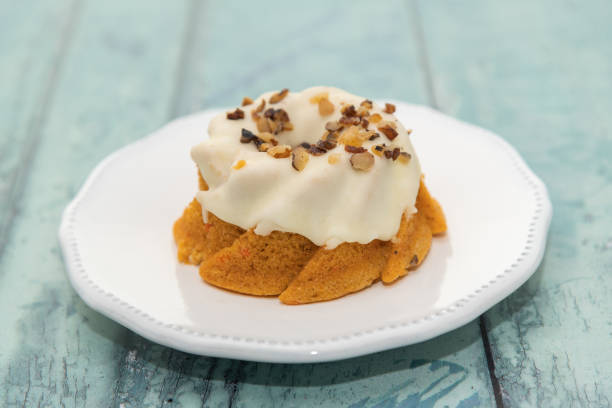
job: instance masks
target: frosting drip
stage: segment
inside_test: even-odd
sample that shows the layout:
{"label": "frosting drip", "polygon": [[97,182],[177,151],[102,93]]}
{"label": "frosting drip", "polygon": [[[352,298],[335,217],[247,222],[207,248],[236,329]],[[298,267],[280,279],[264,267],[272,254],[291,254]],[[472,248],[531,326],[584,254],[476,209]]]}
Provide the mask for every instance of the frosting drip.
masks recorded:
{"label": "frosting drip", "polygon": [[[266,235],[273,231],[293,232],[306,237],[314,243],[331,249],[344,242],[367,243],[375,239],[390,240],[397,233],[403,212],[414,213],[421,172],[419,163],[407,131],[394,116],[375,104],[369,114],[379,113],[383,121],[393,122],[398,135],[392,141],[382,133],[374,140],[365,140],[361,146],[371,152],[373,146],[384,143],[392,149],[396,146],[411,156],[410,160],[402,162],[374,155],[367,171],[357,170],[351,159],[355,153],[345,151],[345,146],[340,143],[326,153],[317,156],[309,154],[307,164],[299,172],[292,164],[292,157],[275,158],[265,152],[259,151],[254,144],[241,142],[242,129],[260,134],[250,112],[265,99],[267,108],[282,109],[287,113],[293,128],[274,135],[279,144],[288,145],[295,150],[303,142],[315,144],[325,132],[326,123],[340,119],[342,107],[352,105],[359,107],[364,98],[331,87],[313,87],[300,92],[289,92],[279,103],[269,104],[270,97],[276,92],[265,93],[248,106],[241,107],[245,118],[230,121],[225,112],[212,119],[208,129],[210,138],[192,148],[191,154],[210,190],[198,192],[197,197],[203,208],[226,222],[248,229],[253,228],[256,234]],[[316,101],[323,94],[334,107],[333,113],[323,116]],[[376,131],[376,125],[371,123],[369,129]]]}

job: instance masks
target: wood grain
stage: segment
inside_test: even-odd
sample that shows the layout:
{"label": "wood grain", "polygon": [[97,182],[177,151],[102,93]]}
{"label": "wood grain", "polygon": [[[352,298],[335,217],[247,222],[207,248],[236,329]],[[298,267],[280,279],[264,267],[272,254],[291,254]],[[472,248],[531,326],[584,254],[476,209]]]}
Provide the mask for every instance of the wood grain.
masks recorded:
{"label": "wood grain", "polygon": [[0,68],[0,170],[0,256],[4,250],[13,218],[19,210],[19,203],[32,161],[38,149],[41,128],[44,123],[64,57],[65,52],[68,47],[78,14],[78,4],[71,0],[65,0],[56,2],[46,1],[31,4],[24,2],[11,2],[0,16],[0,24],[2,31],[0,38],[0,54],[3,58]]}
{"label": "wood grain", "polygon": [[[37,152],[30,164],[29,178],[21,180],[23,190],[22,201],[10,204],[20,208],[13,221],[13,227],[0,263],[0,392],[0,406],[108,406],[115,386],[122,343],[129,332],[85,306],[72,290],[66,278],[56,239],[61,210],[73,196],[88,173],[99,160],[119,147],[146,134],[167,121],[169,100],[174,88],[184,24],[189,10],[186,3],[105,1],[82,4],[76,24],[50,96],[45,120],[36,137]],[[27,19],[42,20],[25,12],[15,24],[27,24]]]}
{"label": "wood grain", "polygon": [[530,165],[548,186],[555,212],[544,262],[534,276],[520,290],[486,314],[497,376],[506,406],[611,406],[612,392],[612,301],[612,236],[610,232],[612,209],[612,81],[612,45],[611,4],[604,1],[577,3],[569,1],[517,2],[472,2],[467,7],[462,2],[418,2],[424,21],[425,42],[430,56],[436,97],[443,111],[496,131],[517,147]]}

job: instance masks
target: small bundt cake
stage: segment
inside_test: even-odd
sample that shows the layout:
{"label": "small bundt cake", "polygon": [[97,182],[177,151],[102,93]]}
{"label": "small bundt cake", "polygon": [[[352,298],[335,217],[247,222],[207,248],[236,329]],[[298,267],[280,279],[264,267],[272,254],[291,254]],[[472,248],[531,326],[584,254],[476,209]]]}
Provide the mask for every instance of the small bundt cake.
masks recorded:
{"label": "small bundt cake", "polygon": [[335,88],[316,87],[292,94],[286,89],[265,94],[255,100],[244,98],[241,108],[216,116],[209,124],[209,139],[192,148],[192,157],[198,167],[199,191],[175,224],[173,230],[180,262],[199,265],[201,278],[210,284],[239,293],[264,296],[278,296],[284,304],[301,304],[334,299],[367,287],[379,279],[388,285],[420,264],[428,253],[433,236],[446,232],[446,222],[441,207],[426,189],[418,160],[410,141],[410,132],[394,117],[395,105],[387,104],[382,108],[370,101]]}

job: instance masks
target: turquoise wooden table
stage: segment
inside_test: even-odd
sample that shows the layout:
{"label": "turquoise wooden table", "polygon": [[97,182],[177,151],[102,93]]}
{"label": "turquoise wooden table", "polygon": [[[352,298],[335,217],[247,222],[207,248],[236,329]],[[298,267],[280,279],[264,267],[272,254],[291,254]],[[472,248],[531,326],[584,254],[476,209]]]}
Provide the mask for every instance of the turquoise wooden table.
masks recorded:
{"label": "turquoise wooden table", "polygon": [[[1,3],[0,8],[0,406],[178,407],[201,406],[285,407],[302,406],[397,407],[556,406],[595,407],[612,405],[612,23],[612,4],[608,1],[386,1],[231,2],[205,1],[42,0]],[[90,170],[106,155],[177,117],[203,108],[236,104],[242,97],[284,87],[297,90],[316,84],[331,84],[366,96],[394,98],[427,105],[497,132],[517,148],[548,187],[555,210],[545,259],[533,277],[516,292],[472,323],[422,344],[334,363],[295,365],[265,364],[194,356],[153,344],[88,308],[68,285],[56,237],[61,211],[80,187]]]}

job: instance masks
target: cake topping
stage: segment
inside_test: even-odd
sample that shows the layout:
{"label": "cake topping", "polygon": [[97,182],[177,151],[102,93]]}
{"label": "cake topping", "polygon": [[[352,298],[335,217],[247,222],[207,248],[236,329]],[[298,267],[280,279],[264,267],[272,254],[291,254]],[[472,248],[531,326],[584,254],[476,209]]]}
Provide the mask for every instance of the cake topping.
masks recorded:
{"label": "cake topping", "polygon": [[267,153],[269,155],[275,158],[286,158],[290,156],[291,152],[291,147],[287,145],[277,145],[279,146],[275,146],[268,148]]}
{"label": "cake topping", "polygon": [[269,100],[270,104],[275,104],[279,102],[285,98],[289,92],[290,91],[286,88],[271,96]]}
{"label": "cake topping", "polygon": [[[300,92],[271,92],[249,101],[249,113],[242,120],[230,119],[226,113],[212,119],[209,126],[210,139],[193,148],[192,155],[210,189],[198,193],[198,199],[204,208],[223,220],[245,229],[255,228],[256,233],[275,230],[301,234],[317,245],[326,245],[330,248],[343,242],[369,243],[372,239],[390,240],[397,231],[402,212],[412,213],[420,178],[420,168],[410,142],[409,134],[385,106],[334,88],[316,87]],[[241,160],[249,163],[239,172],[231,170]],[[328,112],[328,102],[333,109]]]}
{"label": "cake topping", "polygon": [[293,150],[292,155],[292,165],[294,169],[298,171],[302,171],[306,166],[309,160],[309,155],[305,148],[300,146]]}
{"label": "cake topping", "polygon": [[362,147],[358,147],[349,145],[345,145],[345,151],[349,152],[350,153],[361,153],[366,151],[366,149]]}
{"label": "cake topping", "polygon": [[249,105],[253,103],[253,101],[252,99],[248,97],[244,97],[242,101],[242,106],[245,106]]}
{"label": "cake topping", "polygon": [[380,125],[378,125],[378,130],[384,134],[388,139],[392,141],[397,137],[398,133],[394,127],[393,126],[393,122],[389,122],[385,121],[384,122],[380,122]]}
{"label": "cake topping", "polygon": [[374,156],[366,151],[356,153],[351,156],[350,161],[351,164],[354,169],[362,171],[368,171],[373,167],[374,163]]}
{"label": "cake topping", "polygon": [[386,103],[385,106],[384,112],[389,114],[393,114],[394,113],[396,109],[395,105],[388,103]]}
{"label": "cake topping", "polygon": [[244,111],[238,108],[236,108],[234,112],[228,112],[226,115],[227,119],[232,120],[236,120],[243,119],[244,117]]}

